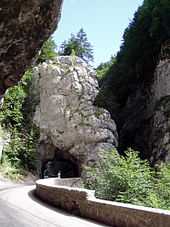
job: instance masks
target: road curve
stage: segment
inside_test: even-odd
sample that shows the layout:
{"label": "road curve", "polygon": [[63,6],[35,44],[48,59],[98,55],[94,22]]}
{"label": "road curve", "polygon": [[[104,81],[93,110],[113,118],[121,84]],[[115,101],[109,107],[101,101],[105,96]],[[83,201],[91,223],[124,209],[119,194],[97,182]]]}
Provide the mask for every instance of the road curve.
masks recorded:
{"label": "road curve", "polygon": [[36,186],[20,186],[16,187],[16,185],[12,187],[7,189],[0,189],[0,227],[101,227],[106,225],[98,224],[90,221],[79,218],[47,205],[41,202],[34,197],[33,192]]}

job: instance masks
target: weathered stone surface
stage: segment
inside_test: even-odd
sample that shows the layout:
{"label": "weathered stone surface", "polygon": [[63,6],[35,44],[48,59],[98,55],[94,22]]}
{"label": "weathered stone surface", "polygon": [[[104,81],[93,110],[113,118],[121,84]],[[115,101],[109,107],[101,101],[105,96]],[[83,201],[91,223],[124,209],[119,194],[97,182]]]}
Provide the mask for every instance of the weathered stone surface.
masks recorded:
{"label": "weathered stone surface", "polygon": [[121,151],[123,151],[130,147],[141,152],[141,156],[145,158],[149,158],[148,145],[148,133],[149,121],[150,117],[146,114],[148,95],[146,91],[142,85],[132,94],[132,95],[128,97],[128,100],[126,104],[117,115],[118,117],[118,122],[117,122],[119,130],[119,135],[120,141],[119,139],[120,147]]}
{"label": "weathered stone surface", "polygon": [[19,81],[26,69],[30,66],[43,43],[47,39],[57,26],[60,16],[60,12],[62,0],[28,0],[30,1],[22,0],[1,0],[0,3],[0,66],[1,70],[0,81],[0,95],[3,95],[7,88],[14,85]]}
{"label": "weathered stone surface", "polygon": [[[54,62],[44,63],[35,70],[35,77],[40,75],[39,83],[40,99],[40,105],[37,109],[35,117],[36,121],[39,126],[41,135],[40,142],[40,155],[42,160],[46,160],[51,159],[51,156],[55,156],[55,160],[59,162],[66,162],[70,161],[70,172],[71,170],[71,164],[78,165],[77,175],[79,175],[81,171],[82,165],[89,165],[92,163],[97,162],[100,153],[111,149],[117,145],[117,135],[116,126],[113,120],[111,120],[110,115],[106,110],[94,106],[94,101],[98,92],[98,85],[95,72],[83,62],[80,58],[74,57],[58,57]],[[69,176],[73,176],[77,174],[75,169]],[[59,169],[63,172],[64,170]],[[66,166],[68,167],[68,162]]]}
{"label": "weathered stone surface", "polygon": [[66,210],[71,213],[73,213],[82,217],[89,218],[103,223],[109,226],[120,227],[170,227],[170,212],[165,210],[150,208],[128,204],[121,203],[103,200],[94,198],[94,191],[88,190],[87,189],[70,187],[69,184],[65,185],[66,181],[62,183],[63,179],[57,180],[59,179],[45,179],[36,181],[36,188],[35,192],[38,197],[42,200],[50,204],[61,208]]}
{"label": "weathered stone surface", "polygon": [[139,83],[139,85],[134,92],[129,98],[125,106],[117,115],[119,114],[119,124],[118,125],[121,148],[126,149],[126,147],[131,147],[141,152],[141,156],[150,159],[153,164],[162,161],[170,161],[170,99],[170,60],[164,59],[163,61],[161,60],[156,68],[153,76],[152,83],[148,85]]}
{"label": "weathered stone surface", "polygon": [[165,61],[160,61],[156,69],[154,77],[154,82],[152,86],[151,92],[150,103],[150,108],[152,108],[152,113],[153,113],[151,122],[150,127],[151,131],[149,139],[149,148],[152,153],[152,157],[151,158],[152,162],[157,162],[162,160],[165,161],[170,161],[170,60],[163,60]]}

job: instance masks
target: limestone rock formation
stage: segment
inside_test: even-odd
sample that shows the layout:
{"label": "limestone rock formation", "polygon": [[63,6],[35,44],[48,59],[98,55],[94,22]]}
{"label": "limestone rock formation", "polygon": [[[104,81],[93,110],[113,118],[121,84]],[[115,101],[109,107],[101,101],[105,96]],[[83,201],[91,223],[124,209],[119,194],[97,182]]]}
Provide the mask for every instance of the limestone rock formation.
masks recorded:
{"label": "limestone rock formation", "polygon": [[58,23],[60,16],[60,11],[62,3],[62,0],[31,0],[27,1],[19,0],[1,0],[0,3],[0,66],[1,70],[0,81],[0,95],[3,95],[6,89],[11,86],[15,85],[19,81],[26,70],[31,64],[36,54],[37,54],[43,43],[51,34],[55,29]]}
{"label": "limestone rock formation", "polygon": [[162,161],[170,161],[170,60],[167,58],[163,59],[162,58],[155,69],[155,72],[152,76],[152,81],[148,84],[144,82],[139,81],[135,88],[133,93],[129,96],[127,101],[124,107],[120,111],[115,112],[117,123],[118,130],[119,134],[119,140],[120,150],[123,151],[128,147],[130,147],[136,150],[140,151],[142,157],[150,160],[152,164],[158,163]]}
{"label": "limestone rock formation", "polygon": [[84,62],[80,58],[67,56],[63,57],[58,57],[54,62],[44,63],[35,70],[34,78],[40,76],[39,81],[40,103],[36,113],[35,120],[40,129],[40,139],[39,154],[42,161],[42,170],[47,161],[55,159],[55,163],[50,163],[51,167],[53,164],[53,169],[56,168],[55,172],[61,171],[61,175],[67,177],[80,175],[83,167],[83,165],[90,165],[99,159],[99,153],[107,151],[117,146],[117,134],[115,122],[111,118],[109,112],[101,108],[94,106],[94,101],[98,92],[98,85],[95,72]]}
{"label": "limestone rock formation", "polygon": [[153,113],[150,127],[151,131],[149,139],[149,151],[150,149],[152,155],[151,158],[152,162],[157,162],[161,160],[170,162],[170,60],[166,59],[159,63],[156,69],[154,77],[154,82],[151,89],[150,106],[151,108],[152,106],[152,113]]}

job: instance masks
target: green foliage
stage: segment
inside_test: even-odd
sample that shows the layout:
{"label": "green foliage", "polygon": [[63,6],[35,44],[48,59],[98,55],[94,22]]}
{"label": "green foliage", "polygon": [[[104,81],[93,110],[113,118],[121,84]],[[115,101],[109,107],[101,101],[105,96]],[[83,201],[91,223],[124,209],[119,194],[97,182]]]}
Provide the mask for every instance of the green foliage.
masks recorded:
{"label": "green foliage", "polygon": [[76,35],[72,34],[71,33],[71,37],[68,41],[64,41],[61,46],[60,49],[59,54],[64,56],[71,55],[73,51],[76,56],[80,57],[85,61],[88,63],[93,61],[93,52],[91,44],[88,41],[87,36],[83,29],[81,28],[79,32]]}
{"label": "green foliage", "polygon": [[[23,172],[23,170],[34,171],[36,168],[36,148],[39,137],[39,130],[33,125],[32,118],[35,111],[36,101],[31,96],[30,91],[30,87],[32,79],[32,71],[31,69],[27,71],[18,85],[9,89],[5,95],[4,103],[0,113],[0,119],[1,125],[4,129],[8,131],[10,135],[10,141],[5,147],[3,151],[3,155],[2,164],[0,167],[1,172],[7,176],[11,178],[18,178]],[[51,37],[50,39],[45,42],[43,46],[39,57],[36,63],[41,63],[46,60],[53,59],[56,55],[55,51],[56,47],[55,43]]]}
{"label": "green foliage", "polygon": [[121,156],[114,150],[110,152],[101,157],[99,164],[96,168],[92,169],[93,173],[93,177],[95,174],[95,181],[96,195],[101,198],[112,200],[116,200],[128,202],[134,202],[139,198],[145,197],[146,199],[147,192],[151,186],[152,173],[148,164],[144,161],[140,160],[137,153],[130,151],[126,152],[126,157]]}
{"label": "green foliage", "polygon": [[161,167],[157,170],[151,168],[148,162],[140,159],[138,153],[129,149],[125,154],[125,156],[120,156],[115,150],[108,152],[103,156],[100,157],[99,165],[91,167],[87,167],[86,171],[87,173],[87,177],[85,181],[85,186],[90,189],[96,190],[96,196],[99,198],[140,205],[155,207],[159,208],[170,209],[170,165],[165,166]]}
{"label": "green foliage", "polygon": [[41,63],[47,60],[51,60],[55,58],[57,56],[56,47],[55,41],[50,37],[45,43],[44,43],[39,56],[38,58],[38,62],[36,63]]}
{"label": "green foliage", "polygon": [[7,90],[7,92],[5,96],[4,103],[0,112],[0,121],[2,126],[6,128],[10,128],[15,127],[18,129],[20,129],[23,121],[23,117],[22,108],[24,101],[27,95],[28,90],[27,86],[30,80],[31,80],[32,74],[31,70],[29,71],[27,71],[27,72],[22,80],[19,84],[20,85],[11,88]]}
{"label": "green foliage", "polygon": [[0,173],[4,176],[12,180],[17,181],[22,180],[24,175],[25,175],[25,171],[23,169],[19,168],[17,168],[10,163],[12,162],[9,162],[8,158],[4,158],[3,162],[0,166]]}
{"label": "green foliage", "polygon": [[160,55],[161,47],[166,41],[170,39],[170,5],[169,0],[145,0],[142,6],[136,12],[132,21],[127,28],[124,33],[122,46],[116,57],[116,61],[109,70],[106,71],[102,94],[105,96],[102,99],[104,103],[103,104],[104,107],[110,107],[109,110],[112,111],[112,107],[108,103],[115,97],[117,102],[120,106],[120,107],[124,106],[129,96],[138,88],[139,84],[143,83],[148,84],[152,81],[154,71]]}
{"label": "green foliage", "polygon": [[149,202],[150,200],[152,205],[154,207],[160,208],[170,209],[170,164],[161,164],[163,165],[159,166],[157,171],[156,176],[153,193],[150,194]]}
{"label": "green foliage", "polygon": [[39,136],[37,129],[32,126],[31,129],[25,129],[20,132],[15,128],[12,130],[11,131],[11,136],[9,144],[6,145],[3,151],[5,159],[6,159],[12,164],[10,165],[16,168],[24,168],[24,169],[32,171],[36,169],[36,146]]}
{"label": "green foliage", "polygon": [[96,68],[97,76],[98,81],[100,86],[102,85],[103,79],[104,81],[106,74],[107,76],[107,73],[112,65],[115,63],[115,57],[111,57],[110,61],[103,63],[102,63]]}
{"label": "green foliage", "polygon": [[10,134],[10,142],[5,147],[3,151],[3,161],[10,163],[11,167],[15,169],[20,168],[24,168],[28,170],[35,170],[36,149],[36,145],[39,135],[39,133],[30,120],[27,119],[27,114],[24,108],[25,101],[29,93],[29,87],[32,77],[32,72],[30,69],[24,76],[19,85],[11,88],[7,91],[2,109],[0,113],[0,121],[3,128],[7,130]]}

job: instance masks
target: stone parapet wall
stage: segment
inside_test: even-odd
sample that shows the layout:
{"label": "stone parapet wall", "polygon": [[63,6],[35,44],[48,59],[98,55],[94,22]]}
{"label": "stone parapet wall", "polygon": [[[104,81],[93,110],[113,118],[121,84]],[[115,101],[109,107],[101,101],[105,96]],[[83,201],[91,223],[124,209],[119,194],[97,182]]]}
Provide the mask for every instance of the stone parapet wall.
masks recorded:
{"label": "stone parapet wall", "polygon": [[[53,179],[38,180],[36,183],[36,194],[39,198],[48,203],[61,208],[77,215],[95,220],[101,222],[110,226],[119,227],[170,227],[170,212],[164,210],[149,208],[127,204],[120,203],[108,201],[104,200],[96,199],[94,195],[94,191],[89,190],[81,188],[76,188],[69,187],[76,179],[68,180],[64,179],[64,184],[67,183],[67,186],[62,186],[61,180],[57,180]],[[60,185],[55,184],[59,183]]]}
{"label": "stone parapet wall", "polygon": [[[46,182],[50,185],[64,186],[73,187],[73,188],[77,187],[81,187],[81,178],[49,178],[45,180],[45,182]],[[44,180],[40,180],[37,182],[42,182],[43,184]]]}

